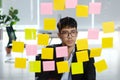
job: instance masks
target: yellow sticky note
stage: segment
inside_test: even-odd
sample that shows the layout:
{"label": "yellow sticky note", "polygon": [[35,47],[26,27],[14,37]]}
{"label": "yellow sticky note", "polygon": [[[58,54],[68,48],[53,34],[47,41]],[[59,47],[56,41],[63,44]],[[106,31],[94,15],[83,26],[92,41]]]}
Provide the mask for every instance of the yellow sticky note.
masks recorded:
{"label": "yellow sticky note", "polygon": [[56,30],[56,19],[54,18],[45,18],[44,21],[44,30]]}
{"label": "yellow sticky note", "polygon": [[38,34],[38,45],[40,45],[47,46],[49,41],[49,35],[47,34]]}
{"label": "yellow sticky note", "polygon": [[83,63],[81,62],[76,62],[71,64],[72,72],[73,76],[75,74],[83,74],[84,72],[83,67]]}
{"label": "yellow sticky note", "polygon": [[42,53],[41,58],[44,59],[53,59],[53,48],[42,48]]}
{"label": "yellow sticky note", "polygon": [[55,63],[57,64],[57,69],[58,73],[70,72],[69,71],[68,61],[63,61]]}
{"label": "yellow sticky note", "polygon": [[105,37],[107,38],[102,38],[102,48],[112,48],[113,46],[113,38],[111,37]]}
{"label": "yellow sticky note", "polygon": [[82,51],[76,52],[77,61],[80,62],[90,61],[89,60],[88,55],[88,51],[86,50],[84,51]]}
{"label": "yellow sticky note", "polygon": [[64,10],[65,8],[65,0],[54,0],[53,2],[53,6],[54,10]]}
{"label": "yellow sticky note", "polygon": [[25,39],[28,40],[35,40],[36,38],[36,29],[26,29],[24,30],[25,32]]}
{"label": "yellow sticky note", "polygon": [[88,48],[88,39],[78,39],[77,42],[77,50],[89,49]]}
{"label": "yellow sticky note", "polygon": [[104,33],[108,33],[113,32],[115,31],[114,26],[115,26],[114,22],[104,22],[102,25],[103,31]]}
{"label": "yellow sticky note", "polygon": [[90,57],[99,57],[101,54],[102,48],[91,48],[90,51]]}
{"label": "yellow sticky note", "polygon": [[97,71],[97,72],[101,72],[107,69],[108,69],[108,67],[104,59],[102,60],[101,60],[95,63],[94,64]]}
{"label": "yellow sticky note", "polygon": [[77,5],[76,8],[76,16],[79,17],[88,17],[88,6],[84,5]]}
{"label": "yellow sticky note", "polygon": [[24,42],[20,42],[14,41],[12,43],[12,51],[15,52],[19,52],[23,53],[24,49]]}
{"label": "yellow sticky note", "polygon": [[26,68],[26,58],[15,58],[15,68]]}
{"label": "yellow sticky note", "polygon": [[29,64],[29,71],[32,72],[41,72],[41,61],[30,61]]}

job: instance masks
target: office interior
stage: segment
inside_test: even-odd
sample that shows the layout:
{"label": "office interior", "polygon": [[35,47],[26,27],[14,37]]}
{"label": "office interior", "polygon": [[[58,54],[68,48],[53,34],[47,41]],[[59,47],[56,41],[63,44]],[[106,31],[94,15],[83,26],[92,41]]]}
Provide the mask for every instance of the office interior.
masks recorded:
{"label": "office interior", "polygon": [[[57,30],[51,31],[46,31],[43,29],[44,21],[43,23],[44,18],[55,18],[57,21],[62,17],[68,16],[73,17],[77,20],[78,24],[78,35],[77,39],[89,38],[88,37],[88,29],[93,28],[99,29],[99,34],[98,39],[92,39],[88,40],[88,47],[91,48],[97,47],[101,47],[103,37],[113,37],[113,46],[112,48],[108,48],[102,49],[101,56],[99,57],[95,57],[95,62],[99,61],[100,60],[105,59],[106,62],[108,66],[108,69],[100,73],[97,72],[96,76],[96,80],[119,80],[120,68],[120,57],[120,32],[120,18],[119,13],[120,15],[119,6],[120,1],[118,0],[78,0],[78,4],[90,5],[88,4],[91,2],[101,2],[102,6],[101,9],[101,13],[96,15],[90,15],[86,18],[80,18],[75,16],[75,10],[74,8],[70,9],[67,9],[63,11],[53,11],[53,14],[51,15],[41,15],[40,12],[40,4],[43,2],[53,2],[53,0],[1,0],[2,4],[1,9],[6,14],[10,6],[14,6],[13,7],[18,9],[20,11],[19,12],[18,16],[20,17],[20,21],[14,27],[14,28],[16,31],[15,33],[17,37],[17,41],[22,41],[26,44],[37,44],[37,40],[25,40],[25,36],[24,29],[27,28],[34,28],[37,30],[37,34],[40,33],[46,33],[50,35],[51,37],[49,41],[49,44],[54,44],[61,43],[60,39],[57,36]],[[11,52],[11,59],[12,60],[8,61],[9,57],[6,56],[6,53],[5,48],[8,42],[9,38],[6,32],[6,30],[4,26],[2,35],[0,35],[1,36],[0,45],[0,80],[35,80],[35,73],[29,72],[29,64],[28,66],[29,61],[35,60],[35,56],[27,56],[24,47],[24,51],[23,54],[15,53],[16,52]],[[115,30],[114,32],[105,34],[103,31],[102,27],[102,23],[104,22],[108,22],[109,21],[113,21],[115,25]],[[16,57],[23,57],[27,59],[26,66],[26,68],[24,69],[19,69],[14,67],[14,62]],[[43,46],[38,46],[38,53],[36,54],[40,54]]]}

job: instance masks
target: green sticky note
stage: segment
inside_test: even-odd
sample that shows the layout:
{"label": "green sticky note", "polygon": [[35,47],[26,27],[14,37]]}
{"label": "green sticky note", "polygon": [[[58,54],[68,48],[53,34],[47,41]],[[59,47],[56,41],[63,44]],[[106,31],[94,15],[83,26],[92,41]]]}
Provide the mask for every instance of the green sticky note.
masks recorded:
{"label": "green sticky note", "polygon": [[41,61],[30,61],[29,64],[29,71],[32,72],[41,72]]}

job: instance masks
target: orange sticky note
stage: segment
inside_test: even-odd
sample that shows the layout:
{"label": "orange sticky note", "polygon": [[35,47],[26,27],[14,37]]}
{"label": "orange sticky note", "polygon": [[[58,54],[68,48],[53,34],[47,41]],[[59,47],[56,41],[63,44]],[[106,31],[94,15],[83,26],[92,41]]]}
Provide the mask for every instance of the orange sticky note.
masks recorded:
{"label": "orange sticky note", "polygon": [[49,41],[49,35],[47,34],[38,34],[38,45],[40,45],[47,46]]}
{"label": "orange sticky note", "polygon": [[115,31],[114,26],[115,26],[114,22],[104,22],[102,25],[103,31],[104,33],[108,33],[113,32]]}
{"label": "orange sticky note", "polygon": [[105,37],[107,38],[102,38],[102,48],[112,48],[113,46],[113,38],[111,37]]}
{"label": "orange sticky note", "polygon": [[32,72],[41,72],[41,61],[29,61],[29,71]]}
{"label": "orange sticky note", "polygon": [[41,58],[44,59],[53,59],[53,48],[42,48],[42,53]]}
{"label": "orange sticky note", "polygon": [[20,42],[14,41],[11,43],[13,44],[12,47],[12,51],[15,52],[19,52],[23,53],[24,49],[24,42]]}
{"label": "orange sticky note", "polygon": [[54,18],[45,18],[44,21],[44,30],[56,30],[56,19]]}
{"label": "orange sticky note", "polygon": [[65,8],[65,0],[53,0],[54,10],[64,10]]}
{"label": "orange sticky note", "polygon": [[26,29],[24,30],[25,32],[25,39],[28,40],[35,40],[36,38],[36,29]]}
{"label": "orange sticky note", "polygon": [[83,74],[84,72],[83,67],[83,63],[81,62],[75,62],[71,64],[72,72],[73,76],[75,74]]}
{"label": "orange sticky note", "polygon": [[89,60],[88,55],[88,51],[86,50],[84,51],[82,51],[76,52],[77,61],[80,62],[90,61]]}
{"label": "orange sticky note", "polygon": [[26,58],[15,58],[15,68],[26,68]]}
{"label": "orange sticky note", "polygon": [[95,63],[94,64],[97,71],[98,72],[102,72],[107,69],[108,69],[108,67],[104,59],[102,60],[101,60]]}
{"label": "orange sticky note", "polygon": [[69,71],[68,61],[63,61],[55,63],[57,64],[57,69],[58,73],[70,72]]}
{"label": "orange sticky note", "polygon": [[78,39],[77,42],[77,50],[81,50],[88,49],[88,39]]}
{"label": "orange sticky note", "polygon": [[77,5],[76,8],[76,16],[79,17],[88,17],[88,6],[84,5]]}
{"label": "orange sticky note", "polygon": [[90,51],[90,57],[99,57],[101,54],[102,48],[91,48]]}

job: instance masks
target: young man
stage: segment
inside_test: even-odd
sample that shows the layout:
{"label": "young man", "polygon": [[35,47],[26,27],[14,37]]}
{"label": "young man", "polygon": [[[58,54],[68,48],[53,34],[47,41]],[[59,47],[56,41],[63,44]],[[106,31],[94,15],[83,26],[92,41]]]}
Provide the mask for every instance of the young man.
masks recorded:
{"label": "young man", "polygon": [[[72,62],[77,62],[76,55],[77,47],[76,49],[76,44],[75,44],[78,33],[77,30],[77,23],[75,19],[70,17],[65,17],[61,19],[60,20],[57,25],[57,26],[59,33],[58,31],[58,36],[61,40],[62,42],[63,43],[54,45],[50,46],[47,47],[53,47],[54,49],[54,61],[56,62],[63,61],[67,60],[69,65],[70,72],[68,72],[60,74],[57,71],[57,67],[55,63],[55,71],[46,72],[42,72],[38,74],[37,75],[39,76],[37,80],[96,80],[96,74],[94,64],[94,60],[93,58],[89,58],[89,61],[83,62],[83,66],[84,72],[83,74],[79,74],[73,75],[71,73],[71,66],[70,66]],[[55,48],[57,47],[61,47],[59,46],[67,46],[68,48],[68,57],[58,58],[56,58]],[[90,50],[87,50],[89,55],[90,55]],[[46,60],[42,60],[41,58],[41,62],[43,61],[47,61]],[[40,59],[40,56],[39,57]]]}

